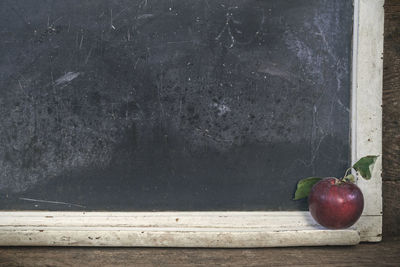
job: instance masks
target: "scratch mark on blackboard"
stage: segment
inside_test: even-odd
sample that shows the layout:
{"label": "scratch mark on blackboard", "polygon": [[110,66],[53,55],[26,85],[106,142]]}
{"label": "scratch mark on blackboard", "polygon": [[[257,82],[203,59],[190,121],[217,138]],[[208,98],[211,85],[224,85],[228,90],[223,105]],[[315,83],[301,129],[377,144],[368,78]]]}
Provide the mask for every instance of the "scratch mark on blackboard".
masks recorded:
{"label": "scratch mark on blackboard", "polygon": [[121,14],[127,10],[131,9],[127,7],[127,8],[122,9],[119,13],[116,13],[118,14],[114,16],[114,20],[120,16]]}
{"label": "scratch mark on blackboard", "polygon": [[73,206],[84,208],[85,208],[85,206],[77,204],[69,203],[65,202],[53,201],[43,200],[27,198],[18,198],[21,200],[35,202],[45,203],[56,204],[64,205]]}
{"label": "scratch mark on blackboard", "polygon": [[82,34],[80,42],[79,49],[79,51],[82,47],[84,36],[83,34]]}
{"label": "scratch mark on blackboard", "polygon": [[225,16],[225,24],[224,26],[218,35],[215,39],[216,41],[220,40],[224,32],[227,31],[229,36],[231,40],[231,44],[230,44],[229,48],[233,48],[236,42],[236,40],[232,34],[230,25],[229,25],[231,20],[233,20],[233,15],[231,11],[238,8],[237,6],[233,7],[229,7],[228,10],[228,11]]}
{"label": "scratch mark on blackboard", "polygon": [[191,41],[170,41],[166,43],[168,44],[174,44],[187,43],[191,43],[194,41],[189,40]]}
{"label": "scratch mark on blackboard", "polygon": [[268,74],[273,76],[277,76],[286,80],[292,83],[294,83],[296,79],[298,79],[300,78],[296,76],[287,71],[280,68],[271,63],[261,66],[258,70],[258,72],[260,72]]}
{"label": "scratch mark on blackboard", "polygon": [[207,129],[196,128],[197,132],[203,136],[210,138],[211,140],[217,143],[222,142],[234,143],[233,142],[232,140],[224,139],[213,136],[209,134],[211,132]]}
{"label": "scratch mark on blackboard", "polygon": [[113,24],[113,17],[112,8],[110,11],[110,26],[114,31],[116,29],[114,25]]}
{"label": "scratch mark on blackboard", "polygon": [[140,59],[141,58],[137,58],[137,59],[134,65],[134,70],[136,70],[137,65]]}
{"label": "scratch mark on blackboard", "polygon": [[67,72],[67,73],[56,80],[55,83],[56,85],[60,85],[61,84],[70,82],[76,78],[80,75],[80,72]]}
{"label": "scratch mark on blackboard", "polygon": [[257,37],[259,35],[262,33],[262,28],[265,22],[265,17],[264,10],[262,10],[262,15],[259,23],[259,27],[257,31],[255,32],[253,37],[251,37],[246,41],[240,41],[235,37],[233,33],[237,33],[235,35],[240,34],[238,35],[243,35],[243,31],[241,29],[235,28],[239,25],[243,24],[242,21],[237,20],[233,17],[235,16],[234,11],[235,10],[239,8],[238,6],[232,6],[234,7],[229,7],[225,16],[225,24],[224,26],[215,39],[215,40],[219,41],[226,31],[228,35],[231,43],[230,44],[228,48],[233,48],[236,44],[241,45],[247,45],[253,42]]}
{"label": "scratch mark on blackboard", "polygon": [[52,26],[56,25],[54,24],[56,23],[64,17],[60,17],[58,18],[51,23],[50,25]]}
{"label": "scratch mark on blackboard", "polygon": [[318,31],[314,33],[320,36],[322,40],[326,50],[329,56],[334,60],[338,57],[337,56],[334,52],[334,50],[330,44],[331,41],[327,40],[327,36],[326,33],[330,27],[327,25],[327,21],[331,21],[326,15],[320,14],[319,14],[315,16],[314,20],[314,24],[317,30]]}
{"label": "scratch mark on blackboard", "polygon": [[152,14],[140,14],[142,15],[138,15],[137,18],[138,19],[145,19],[154,17],[154,15]]}
{"label": "scratch mark on blackboard", "polygon": [[130,35],[131,37],[130,32],[129,28],[128,27],[127,32],[127,40],[129,43],[130,40]]}
{"label": "scratch mark on blackboard", "polygon": [[348,112],[350,112],[349,108],[343,104],[340,100],[339,98],[337,101],[337,102],[340,106]]}
{"label": "scratch mark on blackboard", "polygon": [[165,112],[163,104],[161,100],[162,96],[161,95],[163,88],[163,77],[164,76],[160,75],[160,79],[159,82],[157,82],[158,101],[159,102],[160,110],[160,112],[161,123],[162,125],[165,118]]}
{"label": "scratch mark on blackboard", "polygon": [[20,80],[18,78],[18,81],[21,91],[24,95],[25,97],[29,97],[28,96],[23,87]]}
{"label": "scratch mark on blackboard", "polygon": [[139,8],[143,7],[143,8],[147,7],[148,1],[149,0],[144,0],[139,4]]}
{"label": "scratch mark on blackboard", "polygon": [[85,66],[87,64],[92,52],[92,49],[94,48],[90,48],[89,52],[85,60]]}

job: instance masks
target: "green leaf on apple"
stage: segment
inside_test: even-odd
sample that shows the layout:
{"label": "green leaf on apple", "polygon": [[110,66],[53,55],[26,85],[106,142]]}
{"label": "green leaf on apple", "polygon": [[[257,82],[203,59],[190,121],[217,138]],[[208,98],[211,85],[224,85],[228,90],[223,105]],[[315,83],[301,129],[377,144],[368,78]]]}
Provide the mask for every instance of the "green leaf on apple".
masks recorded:
{"label": "green leaf on apple", "polygon": [[371,179],[372,173],[371,175],[374,165],[374,164],[378,156],[370,155],[368,156],[366,156],[357,161],[353,166],[353,167],[363,178],[367,180]]}
{"label": "green leaf on apple", "polygon": [[309,194],[313,185],[322,180],[322,178],[316,177],[310,177],[303,179],[298,182],[297,187],[295,194],[295,196],[293,200],[297,200],[308,197]]}

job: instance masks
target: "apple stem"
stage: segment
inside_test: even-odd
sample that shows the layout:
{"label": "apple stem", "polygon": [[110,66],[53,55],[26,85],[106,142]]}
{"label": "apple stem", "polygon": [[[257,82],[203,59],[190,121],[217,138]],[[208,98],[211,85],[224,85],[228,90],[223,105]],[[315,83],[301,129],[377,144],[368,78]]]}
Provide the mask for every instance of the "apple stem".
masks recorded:
{"label": "apple stem", "polygon": [[352,167],[351,167],[347,169],[342,179],[343,180],[347,175],[350,170],[351,172]]}

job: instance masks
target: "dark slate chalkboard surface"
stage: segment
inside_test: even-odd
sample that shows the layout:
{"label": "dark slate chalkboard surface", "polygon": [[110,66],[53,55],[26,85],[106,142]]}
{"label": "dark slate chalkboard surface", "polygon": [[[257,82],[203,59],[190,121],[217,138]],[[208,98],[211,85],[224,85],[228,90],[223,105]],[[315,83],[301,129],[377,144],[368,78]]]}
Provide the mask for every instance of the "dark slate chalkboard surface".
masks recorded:
{"label": "dark slate chalkboard surface", "polygon": [[291,201],[297,180],[309,176],[340,176],[349,163],[349,119],[352,18],[352,1],[334,0],[276,0],[272,1],[242,0],[213,0],[39,1],[0,1],[0,209],[103,210],[305,210],[306,201]]}

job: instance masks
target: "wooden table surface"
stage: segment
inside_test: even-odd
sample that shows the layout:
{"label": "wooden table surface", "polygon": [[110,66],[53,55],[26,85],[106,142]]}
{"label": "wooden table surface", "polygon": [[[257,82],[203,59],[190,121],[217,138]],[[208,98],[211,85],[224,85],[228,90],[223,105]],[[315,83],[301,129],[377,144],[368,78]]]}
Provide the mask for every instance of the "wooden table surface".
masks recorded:
{"label": "wooden table surface", "polygon": [[341,247],[311,247],[277,248],[241,249],[199,249],[193,248],[189,249],[173,248],[97,248],[23,247],[0,248],[0,266],[129,266],[194,266],[198,265],[205,266],[330,266],[400,266],[400,242],[395,240],[378,243],[366,243],[355,246]]}

